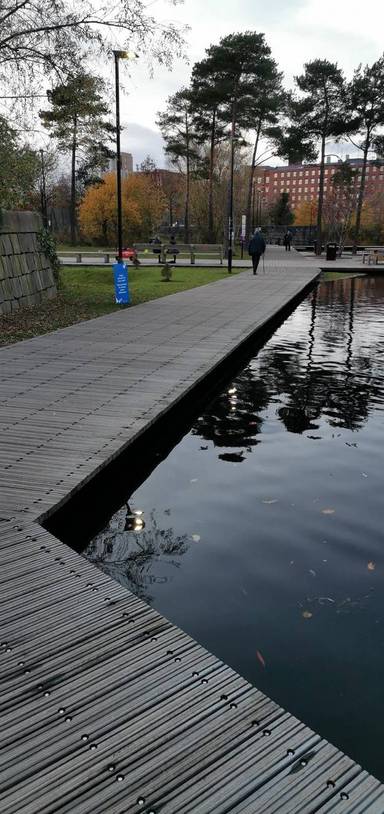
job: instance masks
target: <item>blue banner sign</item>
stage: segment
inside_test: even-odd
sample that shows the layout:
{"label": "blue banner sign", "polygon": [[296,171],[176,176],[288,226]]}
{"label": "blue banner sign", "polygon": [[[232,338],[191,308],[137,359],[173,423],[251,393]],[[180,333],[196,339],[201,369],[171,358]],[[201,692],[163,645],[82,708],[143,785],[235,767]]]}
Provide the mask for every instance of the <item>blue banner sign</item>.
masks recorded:
{"label": "blue banner sign", "polygon": [[128,273],[126,263],[116,263],[111,267],[113,268],[115,292],[115,302],[118,304],[129,304],[130,300],[128,282]]}

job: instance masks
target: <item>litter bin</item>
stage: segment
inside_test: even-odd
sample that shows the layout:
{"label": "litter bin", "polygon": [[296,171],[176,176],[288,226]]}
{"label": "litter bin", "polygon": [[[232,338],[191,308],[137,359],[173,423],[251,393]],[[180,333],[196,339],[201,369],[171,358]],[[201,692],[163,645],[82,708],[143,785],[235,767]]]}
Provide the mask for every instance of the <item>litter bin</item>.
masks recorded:
{"label": "litter bin", "polygon": [[327,244],[326,251],[326,260],[336,260],[337,250],[337,244],[333,242],[331,242]]}

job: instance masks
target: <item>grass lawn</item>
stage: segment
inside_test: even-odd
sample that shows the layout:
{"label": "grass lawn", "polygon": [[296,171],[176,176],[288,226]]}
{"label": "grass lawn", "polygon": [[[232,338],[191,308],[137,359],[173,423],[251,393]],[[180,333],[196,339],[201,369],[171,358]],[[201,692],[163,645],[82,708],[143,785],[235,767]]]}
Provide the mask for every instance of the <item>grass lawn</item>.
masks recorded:
{"label": "grass lawn", "polygon": [[[110,267],[62,267],[60,272],[62,284],[58,297],[37,307],[24,309],[9,315],[0,316],[0,345],[4,345],[43,334],[78,322],[122,309],[114,303],[114,291],[112,271]],[[129,268],[129,283],[132,305],[141,303],[177,292],[206,284],[228,276],[226,268],[199,268],[176,266],[173,270],[173,279],[167,283],[162,280],[159,266],[150,267],[146,266],[139,269]],[[244,269],[234,269],[233,274],[238,273]]]}

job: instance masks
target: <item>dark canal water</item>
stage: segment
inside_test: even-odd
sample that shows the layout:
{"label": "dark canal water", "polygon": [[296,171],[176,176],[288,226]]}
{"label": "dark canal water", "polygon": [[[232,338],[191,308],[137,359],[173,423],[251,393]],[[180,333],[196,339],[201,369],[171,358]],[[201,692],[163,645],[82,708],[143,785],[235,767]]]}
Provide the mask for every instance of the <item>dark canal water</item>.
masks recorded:
{"label": "dark canal water", "polygon": [[[373,277],[321,283],[275,333],[273,337],[207,408],[177,445],[89,545],[83,553],[293,713],[384,779],[384,566],[383,513],[384,280]],[[144,523],[146,527],[136,532],[129,529]],[[144,512],[132,520],[133,511]]]}

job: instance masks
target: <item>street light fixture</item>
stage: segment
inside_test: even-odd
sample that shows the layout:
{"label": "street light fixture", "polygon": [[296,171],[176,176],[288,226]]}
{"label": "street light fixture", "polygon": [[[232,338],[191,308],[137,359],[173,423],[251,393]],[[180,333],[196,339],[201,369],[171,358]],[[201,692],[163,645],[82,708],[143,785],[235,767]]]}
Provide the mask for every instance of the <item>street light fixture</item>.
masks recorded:
{"label": "street light fixture", "polygon": [[116,110],[116,167],[117,189],[117,221],[118,255],[117,259],[118,263],[122,263],[123,259],[122,254],[123,250],[122,205],[121,172],[121,155],[120,132],[120,108],[119,85],[119,59],[134,59],[138,56],[132,52],[120,50],[114,50],[115,70],[115,88]]}

